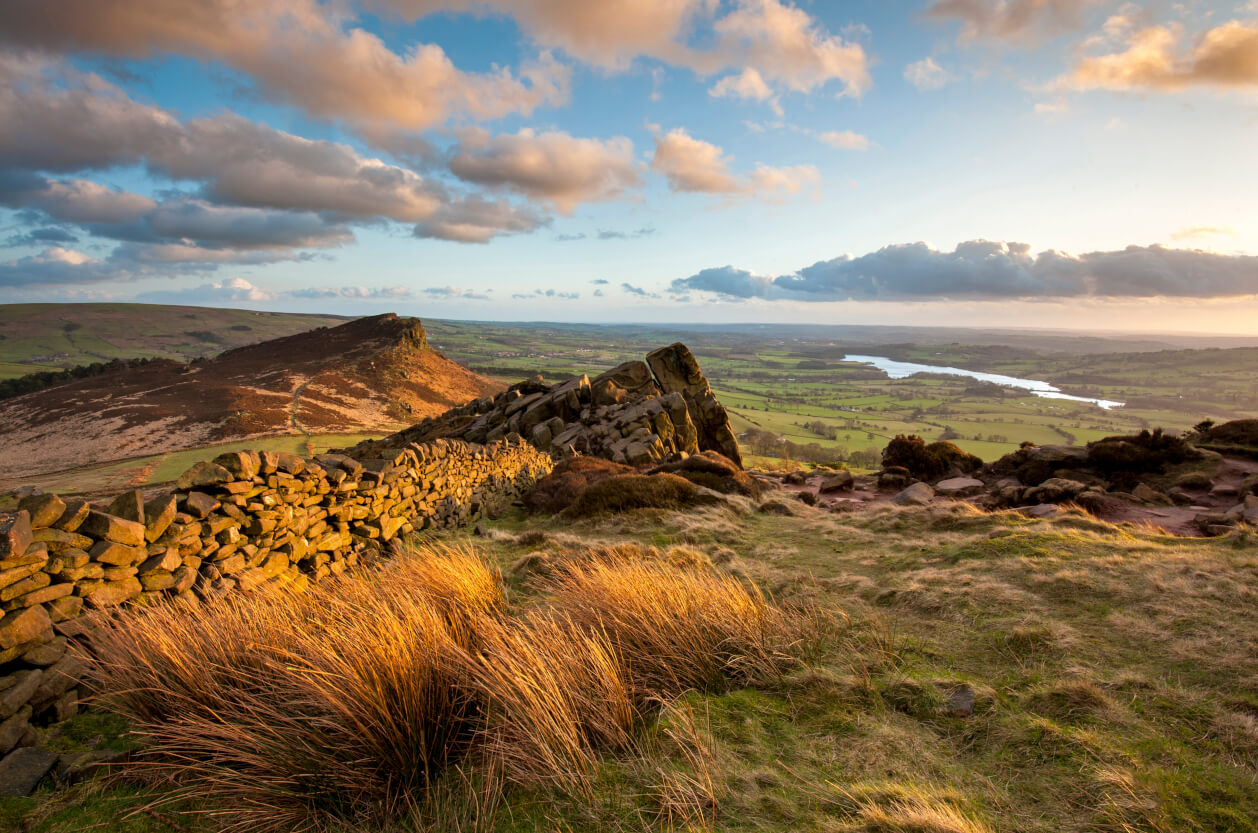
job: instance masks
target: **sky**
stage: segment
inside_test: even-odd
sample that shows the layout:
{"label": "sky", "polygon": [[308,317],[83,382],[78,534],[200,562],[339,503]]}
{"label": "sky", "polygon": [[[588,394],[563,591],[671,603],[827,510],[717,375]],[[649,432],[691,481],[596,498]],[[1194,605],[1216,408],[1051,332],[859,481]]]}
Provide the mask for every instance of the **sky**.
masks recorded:
{"label": "sky", "polygon": [[448,319],[619,322],[780,322],[1258,333],[1258,0],[1135,3],[1105,0],[206,0],[7,0],[0,21],[0,301],[133,301],[354,314],[389,312]]}

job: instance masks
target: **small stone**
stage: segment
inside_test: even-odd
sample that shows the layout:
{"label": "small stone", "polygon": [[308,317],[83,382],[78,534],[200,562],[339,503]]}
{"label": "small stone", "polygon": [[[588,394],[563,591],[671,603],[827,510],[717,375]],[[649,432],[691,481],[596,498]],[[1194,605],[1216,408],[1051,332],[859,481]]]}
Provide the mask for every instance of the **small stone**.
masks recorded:
{"label": "small stone", "polygon": [[160,496],[144,504],[145,530],[145,540],[150,543],[155,542],[169,528],[177,513],[177,504],[175,496],[173,494]]}
{"label": "small stone", "polygon": [[29,796],[57,761],[59,755],[48,750],[33,746],[19,748],[9,753],[0,763],[0,796],[11,797]]}
{"label": "small stone", "polygon": [[101,541],[91,548],[89,554],[93,561],[110,566],[129,567],[142,561],[147,556],[147,550],[142,546],[128,546],[108,541]]}
{"label": "small stone", "polygon": [[85,600],[88,605],[97,608],[103,608],[116,606],[136,597],[141,593],[143,589],[139,581],[133,577],[115,581],[105,582],[87,594]]}
{"label": "small stone", "polygon": [[0,719],[7,719],[18,712],[22,707],[28,704],[39,689],[44,673],[43,669],[17,671],[12,676],[15,680],[14,684],[0,694]]}
{"label": "small stone", "polygon": [[1048,518],[1055,517],[1061,513],[1061,508],[1054,504],[1043,503],[1019,509],[1020,513],[1028,517],[1037,518]]}
{"label": "small stone", "polygon": [[83,601],[81,597],[71,595],[53,600],[45,605],[50,619],[53,623],[65,622],[80,615],[82,611]]}
{"label": "small stone", "polygon": [[23,706],[17,713],[0,723],[0,755],[4,755],[12,750],[22,738],[29,726],[29,721],[33,710],[28,706]]}
{"label": "small stone", "polygon": [[953,689],[950,693],[945,708],[946,713],[951,716],[962,718],[970,717],[973,713],[975,702],[975,692],[969,685],[962,685]]}
{"label": "small stone", "polygon": [[61,516],[54,524],[56,528],[68,532],[73,532],[77,531],[91,510],[90,504],[86,500],[80,499],[66,500],[66,508]]}

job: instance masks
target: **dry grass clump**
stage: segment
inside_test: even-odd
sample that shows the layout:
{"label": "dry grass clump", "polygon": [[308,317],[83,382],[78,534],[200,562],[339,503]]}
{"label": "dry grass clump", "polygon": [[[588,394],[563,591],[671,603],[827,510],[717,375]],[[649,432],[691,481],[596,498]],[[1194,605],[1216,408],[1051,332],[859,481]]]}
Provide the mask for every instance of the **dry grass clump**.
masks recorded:
{"label": "dry grass clump", "polygon": [[169,801],[193,797],[225,830],[324,830],[346,825],[387,823],[431,805],[453,772],[484,772],[491,790],[507,785],[588,793],[600,754],[635,750],[635,732],[671,698],[690,689],[713,690],[779,673],[789,661],[791,620],[753,589],[709,569],[693,552],[659,553],[644,562],[627,548],[616,548],[562,566],[544,584],[544,604],[514,612],[507,604],[499,571],[470,549],[426,549],[369,574],[322,583],[301,594],[272,588],[200,606],[165,605],[100,622],[90,674],[103,702],[130,719],[138,735],[148,740],[144,769],[155,780],[173,783]]}
{"label": "dry grass clump", "polygon": [[957,796],[941,796],[921,787],[909,784],[839,791],[838,803],[850,814],[850,820],[840,829],[854,833],[991,833],[991,828],[976,816],[961,807]]}
{"label": "dry grass clump", "polygon": [[660,695],[675,696],[688,690],[713,691],[735,684],[776,677],[791,663],[789,636],[792,629],[787,616],[764,598],[763,594],[732,577],[707,570],[685,571],[657,561],[593,561],[567,564],[547,584],[557,604],[584,627],[604,630],[616,645],[629,668],[639,701]]}

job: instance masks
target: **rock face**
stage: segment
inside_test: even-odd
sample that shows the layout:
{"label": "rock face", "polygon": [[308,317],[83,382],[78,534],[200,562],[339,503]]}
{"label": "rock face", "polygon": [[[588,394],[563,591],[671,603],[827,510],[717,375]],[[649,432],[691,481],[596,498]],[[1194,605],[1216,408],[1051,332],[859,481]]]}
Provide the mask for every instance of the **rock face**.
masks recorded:
{"label": "rock face", "polygon": [[[210,598],[275,582],[297,587],[343,573],[388,551],[394,538],[419,529],[469,525],[518,499],[553,468],[552,458],[515,437],[489,445],[440,440],[362,458],[327,453],[310,460],[273,452],[233,452],[191,467],[175,492],[149,497],[131,491],[99,506],[40,495],[24,498],[17,513],[0,513],[0,755],[33,742],[35,726],[69,718],[77,707],[82,664],[67,642],[89,632],[83,613],[172,597]],[[23,752],[12,766],[27,774],[32,753]],[[0,763],[0,792],[9,763],[12,753]]]}
{"label": "rock face", "polygon": [[742,459],[726,411],[716,399],[693,354],[679,342],[652,352],[645,361],[628,361],[591,379],[584,375],[556,385],[546,385],[538,376],[517,384],[497,396],[481,398],[381,440],[364,442],[348,452],[357,455],[378,456],[411,443],[443,438],[490,443],[517,432],[537,448],[559,458],[583,453],[634,466],[653,465],[680,455],[715,451],[741,467]]}

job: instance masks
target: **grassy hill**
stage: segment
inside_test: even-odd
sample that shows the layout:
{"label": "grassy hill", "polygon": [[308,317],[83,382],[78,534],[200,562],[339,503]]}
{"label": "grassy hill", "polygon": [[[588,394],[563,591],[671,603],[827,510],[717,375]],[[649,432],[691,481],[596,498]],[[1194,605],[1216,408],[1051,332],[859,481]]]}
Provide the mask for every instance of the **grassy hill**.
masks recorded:
{"label": "grassy hill", "polygon": [[158,357],[181,360],[213,355],[232,348],[299,333],[322,326],[335,326],[350,319],[342,316],[279,313],[197,307],[112,303],[88,303],[80,304],[0,304],[0,378],[11,378],[42,370],[54,370],[116,358]]}
{"label": "grassy hill", "polygon": [[[1258,556],[1252,531],[1216,539],[1176,539],[1136,527],[1107,525],[1080,513],[1042,521],[956,504],[920,509],[886,507],[840,515],[799,505],[790,517],[722,507],[681,513],[640,512],[576,522],[504,518],[478,539],[450,533],[438,539],[465,552],[475,547],[505,572],[510,616],[546,609],[547,569],[606,545],[631,544],[614,552],[660,558],[686,569],[754,582],[784,608],[813,611],[813,626],[784,674],[698,689],[668,704],[638,730],[635,746],[599,756],[590,771],[573,782],[521,779],[514,769],[502,781],[473,761],[447,773],[410,817],[343,829],[396,833],[428,829],[493,831],[786,830],[867,833],[1104,833],[1258,830],[1258,661],[1250,612],[1258,587]],[[182,815],[183,810],[214,810],[213,787],[192,790],[209,800],[162,806],[156,816],[144,812],[169,786],[92,782],[0,803],[0,818],[33,833],[66,833],[83,829],[211,831],[237,817]],[[61,743],[89,739],[108,748],[128,745],[125,723],[90,714],[77,717]],[[261,794],[284,787],[247,780],[243,788]],[[546,769],[532,757],[518,765]]]}

